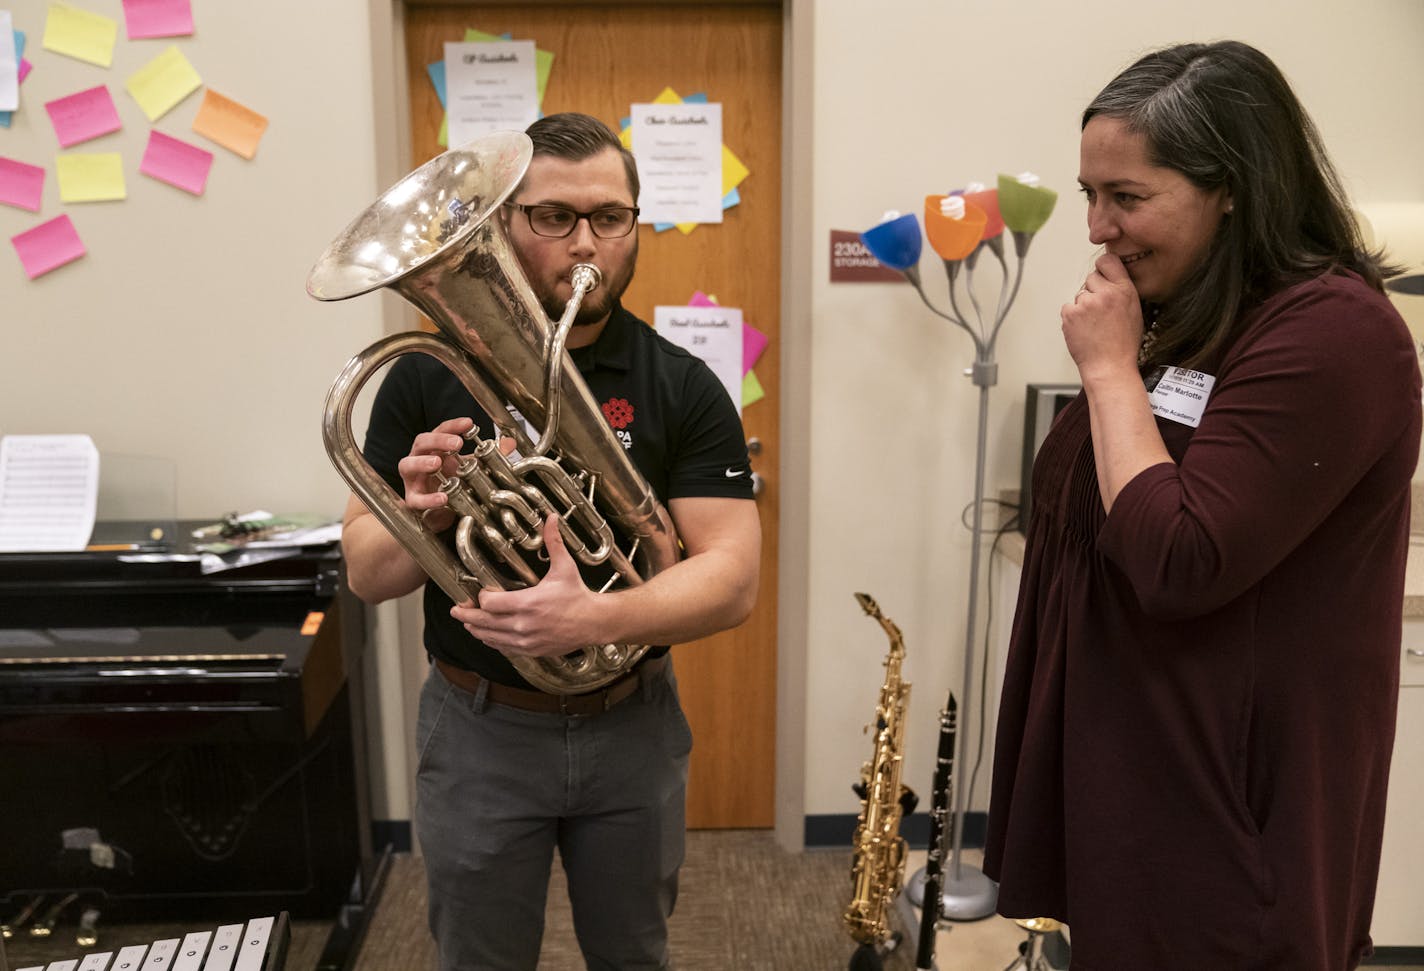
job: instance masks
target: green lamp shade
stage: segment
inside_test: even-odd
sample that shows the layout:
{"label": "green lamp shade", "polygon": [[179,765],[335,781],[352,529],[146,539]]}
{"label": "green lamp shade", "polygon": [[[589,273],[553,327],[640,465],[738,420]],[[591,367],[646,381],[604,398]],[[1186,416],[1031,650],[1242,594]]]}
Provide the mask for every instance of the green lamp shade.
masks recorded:
{"label": "green lamp shade", "polygon": [[1046,223],[1053,210],[1058,194],[1047,187],[1026,185],[1013,176],[999,174],[998,179],[998,202],[1004,225],[1013,232],[1030,234],[1035,233]]}

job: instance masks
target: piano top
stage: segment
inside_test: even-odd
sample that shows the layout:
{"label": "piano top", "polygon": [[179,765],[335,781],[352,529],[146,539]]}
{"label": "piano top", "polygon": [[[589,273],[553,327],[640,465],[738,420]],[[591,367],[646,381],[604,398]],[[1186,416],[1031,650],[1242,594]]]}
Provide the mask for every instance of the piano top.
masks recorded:
{"label": "piano top", "polygon": [[[336,595],[340,584],[342,562],[338,543],[246,552],[253,561],[241,566],[241,552],[221,558],[226,569],[204,572],[215,561],[193,549],[190,540],[162,550],[93,550],[59,553],[0,553],[0,631],[37,628],[228,627],[301,624],[305,615]],[[179,536],[188,536],[201,520],[179,529]]]}

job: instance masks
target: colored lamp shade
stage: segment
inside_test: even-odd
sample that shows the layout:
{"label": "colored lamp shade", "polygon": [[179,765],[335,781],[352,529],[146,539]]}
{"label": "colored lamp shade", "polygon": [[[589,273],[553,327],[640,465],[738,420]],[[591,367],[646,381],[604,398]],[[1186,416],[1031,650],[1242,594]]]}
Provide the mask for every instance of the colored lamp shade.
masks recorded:
{"label": "colored lamp shade", "polygon": [[922,247],[922,237],[917,219],[912,213],[879,223],[861,234],[863,244],[879,262],[895,270],[904,271],[918,264]]}
{"label": "colored lamp shade", "polygon": [[986,189],[978,191],[964,193],[965,202],[973,204],[986,212],[987,220],[981,237],[986,240],[994,238],[1002,233],[1005,227],[1005,223],[1000,210],[997,189]]}
{"label": "colored lamp shade", "polygon": [[943,195],[930,195],[925,197],[925,213],[926,233],[932,247],[941,258],[947,261],[956,261],[964,259],[974,250],[983,237],[988,217],[984,210],[967,200],[964,204],[964,217],[956,219],[942,213],[942,203],[947,197]]}
{"label": "colored lamp shade", "polygon": [[998,178],[998,199],[1000,210],[1005,226],[1013,232],[1030,234],[1035,233],[1046,223],[1053,210],[1057,197],[1056,191],[1040,186],[1027,185],[1012,176],[1000,174]]}

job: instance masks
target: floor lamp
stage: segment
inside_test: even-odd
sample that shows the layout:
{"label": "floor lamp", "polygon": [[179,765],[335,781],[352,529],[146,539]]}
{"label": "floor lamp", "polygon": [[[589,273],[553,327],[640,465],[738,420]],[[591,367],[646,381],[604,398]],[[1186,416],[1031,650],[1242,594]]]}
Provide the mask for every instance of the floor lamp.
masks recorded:
{"label": "floor lamp", "polygon": [[[878,261],[903,273],[932,312],[964,329],[974,341],[975,360],[968,374],[979,389],[977,448],[972,519],[972,538],[962,691],[959,697],[966,723],[971,712],[981,546],[989,392],[998,379],[994,350],[998,332],[1018,293],[1029,243],[1051,214],[1058,194],[1038,184],[1037,178],[1028,173],[1017,177],[1000,175],[996,190],[974,186],[961,193],[925,197],[925,235],[945,266],[951,312],[936,308],[924,291],[918,267],[922,246],[920,227],[914,215],[887,214],[886,219],[862,234],[862,241]],[[950,860],[942,872],[941,917],[963,921],[982,919],[995,911],[998,887],[979,868],[962,863],[963,824],[968,795],[963,785],[955,786]],[[985,318],[973,289],[973,276],[978,257],[985,248],[996,256],[1002,272],[999,300],[992,317]],[[977,326],[972,326],[961,311],[955,287],[963,265],[964,285]],[[911,877],[907,890],[913,903],[924,907],[924,868]],[[1007,227],[1013,240],[1016,261],[1011,280],[1002,236]],[[969,732],[960,732],[959,766],[967,766]]]}

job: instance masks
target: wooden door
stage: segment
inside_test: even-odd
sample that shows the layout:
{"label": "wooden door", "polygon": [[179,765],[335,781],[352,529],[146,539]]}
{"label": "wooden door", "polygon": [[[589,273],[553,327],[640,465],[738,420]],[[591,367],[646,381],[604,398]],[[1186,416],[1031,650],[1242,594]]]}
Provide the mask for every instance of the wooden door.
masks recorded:
{"label": "wooden door", "polygon": [[623,302],[631,312],[651,323],[656,305],[685,305],[699,289],[725,305],[743,308],[744,319],[768,336],[768,345],[753,369],[766,395],[743,409],[745,433],[761,443],[752,465],[764,484],[758,502],[764,536],[759,601],[752,618],[738,629],[674,649],[675,665],[684,704],[695,738],[689,781],[688,820],[690,828],[770,828],[774,818],[778,484],[781,127],[781,8],[775,3],[504,4],[500,3],[408,4],[405,21],[413,166],[438,154],[443,111],[426,69],[443,58],[443,43],[463,40],[468,29],[530,41],[555,55],[542,105],[545,114],[574,109],[596,116],[617,130],[635,102],[651,102],[667,87],[683,98],[700,93],[723,106],[723,142],[750,171],[738,188],[740,203],[724,211],[724,223],[699,226],[689,234],[640,225],[640,266]]}

